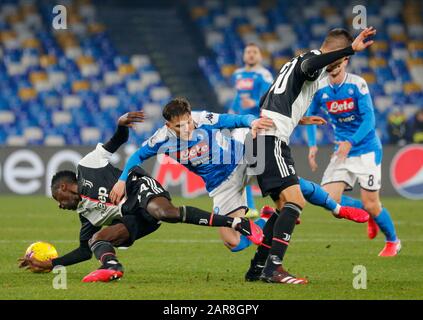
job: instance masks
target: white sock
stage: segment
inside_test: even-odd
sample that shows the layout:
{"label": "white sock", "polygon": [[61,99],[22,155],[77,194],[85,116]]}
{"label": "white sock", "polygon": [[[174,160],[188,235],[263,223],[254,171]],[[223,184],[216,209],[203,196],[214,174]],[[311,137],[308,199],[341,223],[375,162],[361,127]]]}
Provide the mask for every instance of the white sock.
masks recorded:
{"label": "white sock", "polygon": [[332,212],[337,215],[339,214],[341,207],[341,205],[337,204],[337,205],[333,211]]}

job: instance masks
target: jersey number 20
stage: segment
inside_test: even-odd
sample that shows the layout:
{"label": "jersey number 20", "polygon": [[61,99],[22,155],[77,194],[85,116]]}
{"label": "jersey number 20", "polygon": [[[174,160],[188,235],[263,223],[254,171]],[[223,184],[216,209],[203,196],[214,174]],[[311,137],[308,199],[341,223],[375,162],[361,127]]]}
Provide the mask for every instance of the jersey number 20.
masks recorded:
{"label": "jersey number 20", "polygon": [[297,57],[295,59],[291,61],[286,63],[282,68],[278,77],[271,89],[271,92],[272,90],[274,94],[281,94],[285,92],[288,80],[290,75],[294,69],[296,64],[298,61]]}

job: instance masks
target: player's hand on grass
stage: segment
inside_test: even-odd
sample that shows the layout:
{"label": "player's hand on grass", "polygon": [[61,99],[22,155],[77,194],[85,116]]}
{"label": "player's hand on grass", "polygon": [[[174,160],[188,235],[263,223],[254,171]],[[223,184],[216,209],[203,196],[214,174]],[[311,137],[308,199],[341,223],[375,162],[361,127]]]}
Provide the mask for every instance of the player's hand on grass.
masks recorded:
{"label": "player's hand on grass", "polygon": [[251,125],[252,131],[252,137],[255,138],[256,138],[258,132],[263,130],[270,129],[274,127],[274,123],[272,119],[265,117],[261,117],[261,118],[254,120]]}
{"label": "player's hand on grass", "polygon": [[362,51],[374,43],[374,41],[372,40],[365,42],[367,38],[375,35],[377,30],[372,27],[368,27],[363,30],[356,38],[353,42],[352,45],[352,49],[357,52]]}
{"label": "player's hand on grass", "polygon": [[18,259],[19,264],[19,268],[25,268],[26,270],[30,270],[34,272],[42,272],[49,271],[53,269],[52,261],[50,260],[44,261],[40,261],[32,257],[26,257],[25,255],[25,257]]}
{"label": "player's hand on grass", "polygon": [[118,120],[118,125],[121,126],[126,126],[131,128],[133,127],[135,123],[139,123],[143,122],[145,118],[144,113],[143,111],[135,111],[133,112],[129,112],[121,116]]}
{"label": "player's hand on grass", "polygon": [[125,192],[125,181],[119,180],[114,186],[110,193],[110,199],[112,203],[116,205],[119,204],[119,203],[123,197]]}
{"label": "player's hand on grass", "polygon": [[317,170],[318,166],[316,160],[316,156],[318,151],[318,147],[316,146],[311,146],[309,149],[309,153],[308,158],[309,164],[312,171],[313,172]]}
{"label": "player's hand on grass", "polygon": [[323,118],[319,116],[305,116],[301,118],[299,122],[300,125],[323,125],[327,124],[327,121]]}
{"label": "player's hand on grass", "polygon": [[348,141],[339,141],[341,142],[336,142],[334,143],[338,145],[338,149],[335,153],[335,154],[338,158],[339,161],[344,161],[347,157],[352,147],[351,143]]}

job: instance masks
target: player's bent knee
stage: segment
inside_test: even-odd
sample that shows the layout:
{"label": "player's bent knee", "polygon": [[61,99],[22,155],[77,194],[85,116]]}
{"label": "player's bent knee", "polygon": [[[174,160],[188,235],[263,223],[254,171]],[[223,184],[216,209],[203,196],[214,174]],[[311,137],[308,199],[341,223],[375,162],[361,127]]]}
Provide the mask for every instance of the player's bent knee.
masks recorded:
{"label": "player's bent knee", "polygon": [[363,203],[364,209],[365,210],[370,214],[373,216],[374,216],[378,215],[381,211],[382,209],[381,205],[379,201],[369,201]]}

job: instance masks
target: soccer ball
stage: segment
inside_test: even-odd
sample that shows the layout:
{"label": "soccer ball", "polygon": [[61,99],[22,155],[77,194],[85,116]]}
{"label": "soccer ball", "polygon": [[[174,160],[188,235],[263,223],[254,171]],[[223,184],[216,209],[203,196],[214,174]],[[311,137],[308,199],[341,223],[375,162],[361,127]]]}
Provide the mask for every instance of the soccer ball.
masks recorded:
{"label": "soccer ball", "polygon": [[[30,245],[27,249],[25,255],[26,257],[30,258],[32,257],[40,261],[46,261],[52,259],[59,257],[58,256],[57,250],[55,248],[52,244],[45,242],[39,241]],[[47,273],[50,270],[46,270]]]}

